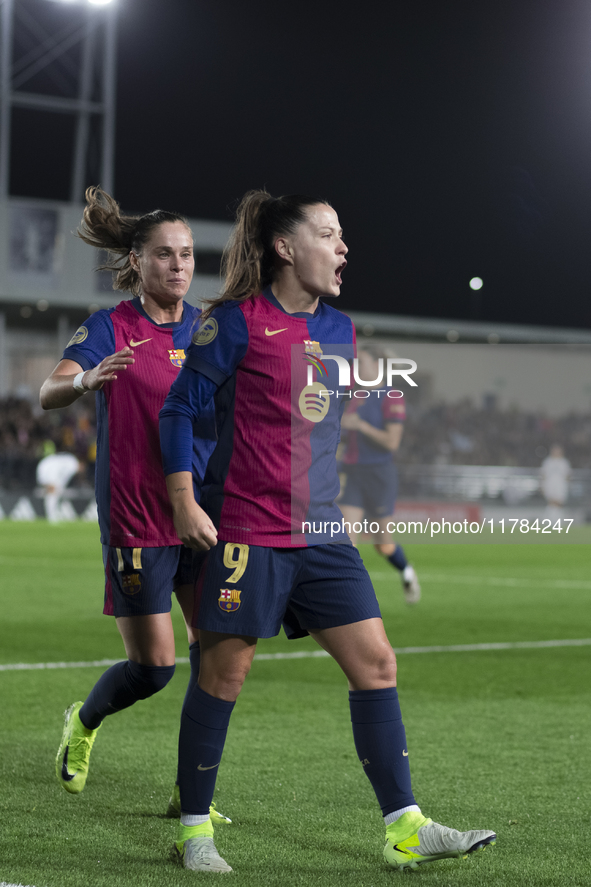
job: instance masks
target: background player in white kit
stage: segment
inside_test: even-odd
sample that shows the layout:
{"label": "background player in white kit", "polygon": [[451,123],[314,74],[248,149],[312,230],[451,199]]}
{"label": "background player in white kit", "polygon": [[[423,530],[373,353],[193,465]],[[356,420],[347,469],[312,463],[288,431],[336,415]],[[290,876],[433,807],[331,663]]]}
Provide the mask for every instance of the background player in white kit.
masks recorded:
{"label": "background player in white kit", "polygon": [[568,498],[569,482],[571,471],[571,464],[564,456],[563,448],[556,444],[551,447],[549,456],[544,459],[541,466],[541,488],[547,503],[546,515],[553,520],[559,519],[562,515],[562,510]]}
{"label": "background player in white kit", "polygon": [[67,452],[56,452],[45,457],[37,464],[36,477],[38,485],[44,487],[44,505],[46,518],[51,523],[56,523],[64,519],[68,520],[72,517],[62,512],[62,497],[68,484],[76,474],[82,471],[84,466],[74,454]]}

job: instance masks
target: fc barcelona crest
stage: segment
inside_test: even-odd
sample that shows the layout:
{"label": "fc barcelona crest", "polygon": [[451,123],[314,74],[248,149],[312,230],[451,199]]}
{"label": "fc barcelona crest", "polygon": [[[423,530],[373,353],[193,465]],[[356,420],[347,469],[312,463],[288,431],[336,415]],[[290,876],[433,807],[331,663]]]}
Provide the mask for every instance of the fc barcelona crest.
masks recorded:
{"label": "fc barcelona crest", "polygon": [[138,573],[122,574],[122,590],[125,595],[136,595],[141,589],[141,580]]}
{"label": "fc barcelona crest", "polygon": [[304,340],[305,354],[314,355],[318,357],[322,357],[323,355],[319,342],[311,340]]}
{"label": "fc barcelona crest", "polygon": [[172,364],[177,367],[182,367],[185,359],[185,351],[182,349],[168,349],[169,357]]}
{"label": "fc barcelona crest", "polygon": [[220,589],[220,595],[218,600],[218,604],[221,610],[225,612],[232,612],[238,610],[241,604],[240,596],[241,591],[237,589]]}

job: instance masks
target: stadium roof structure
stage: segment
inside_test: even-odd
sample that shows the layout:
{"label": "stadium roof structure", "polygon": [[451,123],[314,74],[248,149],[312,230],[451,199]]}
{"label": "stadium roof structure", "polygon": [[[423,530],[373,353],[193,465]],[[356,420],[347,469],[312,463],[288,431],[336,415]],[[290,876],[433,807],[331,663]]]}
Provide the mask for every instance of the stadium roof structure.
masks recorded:
{"label": "stadium roof structure", "polygon": [[490,321],[468,321],[448,319],[428,318],[366,312],[347,311],[358,332],[365,338],[373,336],[431,341],[466,342],[496,344],[500,343],[580,345],[591,345],[591,331],[580,329],[497,323]]}

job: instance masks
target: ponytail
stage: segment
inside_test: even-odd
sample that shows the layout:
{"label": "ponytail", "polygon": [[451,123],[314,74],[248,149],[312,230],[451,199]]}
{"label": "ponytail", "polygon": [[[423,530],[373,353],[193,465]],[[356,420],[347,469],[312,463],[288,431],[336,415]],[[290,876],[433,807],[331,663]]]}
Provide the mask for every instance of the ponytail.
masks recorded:
{"label": "ponytail", "polygon": [[111,196],[98,187],[89,187],[85,194],[87,204],[84,210],[82,222],[77,231],[78,236],[89,245],[108,252],[107,261],[96,269],[114,271],[113,289],[128,291],[138,296],[142,288],[138,271],[131,265],[129,254],[132,250],[138,255],[147,241],[153,229],[165,222],[181,222],[188,227],[186,219],[178,214],[159,210],[140,216],[122,216],[119,205]]}
{"label": "ponytail", "polygon": [[292,195],[274,198],[265,190],[253,190],[246,193],[240,202],[236,214],[236,223],[222,257],[221,271],[225,280],[221,294],[215,299],[209,300],[200,320],[205,320],[217,306],[227,301],[244,301],[252,295],[256,295],[274,280],[276,268],[275,240],[278,236],[293,234],[306,217],[306,208],[320,204],[330,205],[325,200],[299,195]]}

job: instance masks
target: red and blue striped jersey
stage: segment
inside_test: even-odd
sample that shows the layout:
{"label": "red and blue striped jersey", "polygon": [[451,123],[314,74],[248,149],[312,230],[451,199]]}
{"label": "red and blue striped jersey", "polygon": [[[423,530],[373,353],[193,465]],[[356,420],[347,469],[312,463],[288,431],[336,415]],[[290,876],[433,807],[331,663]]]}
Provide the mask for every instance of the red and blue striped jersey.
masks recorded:
{"label": "red and blue striped jersey", "polygon": [[[219,440],[207,466],[200,502],[215,523],[220,540],[274,547],[302,546],[347,540],[346,533],[317,532],[320,525],[343,520],[335,501],[339,491],[336,457],[342,408],[350,393],[348,382],[341,384],[338,361],[327,358],[337,356],[348,371],[355,352],[355,331],[349,317],[321,301],[315,313],[286,313],[269,289],[242,302],[227,302],[220,305],[200,328],[188,350],[186,362],[161,411],[161,422],[178,416],[191,421],[199,434],[199,409],[213,392]],[[163,446],[166,473],[189,469],[189,455],[175,452],[176,431]],[[310,525],[315,525],[312,532],[302,531]]]}
{"label": "red and blue striped jersey", "polygon": [[[156,547],[180,544],[174,528],[163,470],[158,430],[158,414],[172,383],[178,375],[197,323],[200,311],[187,303],[183,303],[183,318],[177,323],[157,325],[143,310],[140,298],[123,301],[114,308],[97,311],[74,334],[62,357],[75,361],[85,370],[91,370],[107,356],[127,346],[132,347],[135,362],[119,373],[116,380],[106,383],[97,394],[97,437],[96,494],[102,543],[119,547]],[[207,443],[202,440],[193,454],[194,460],[206,462],[208,454]],[[213,447],[211,424],[206,431],[210,438],[209,452]]]}

